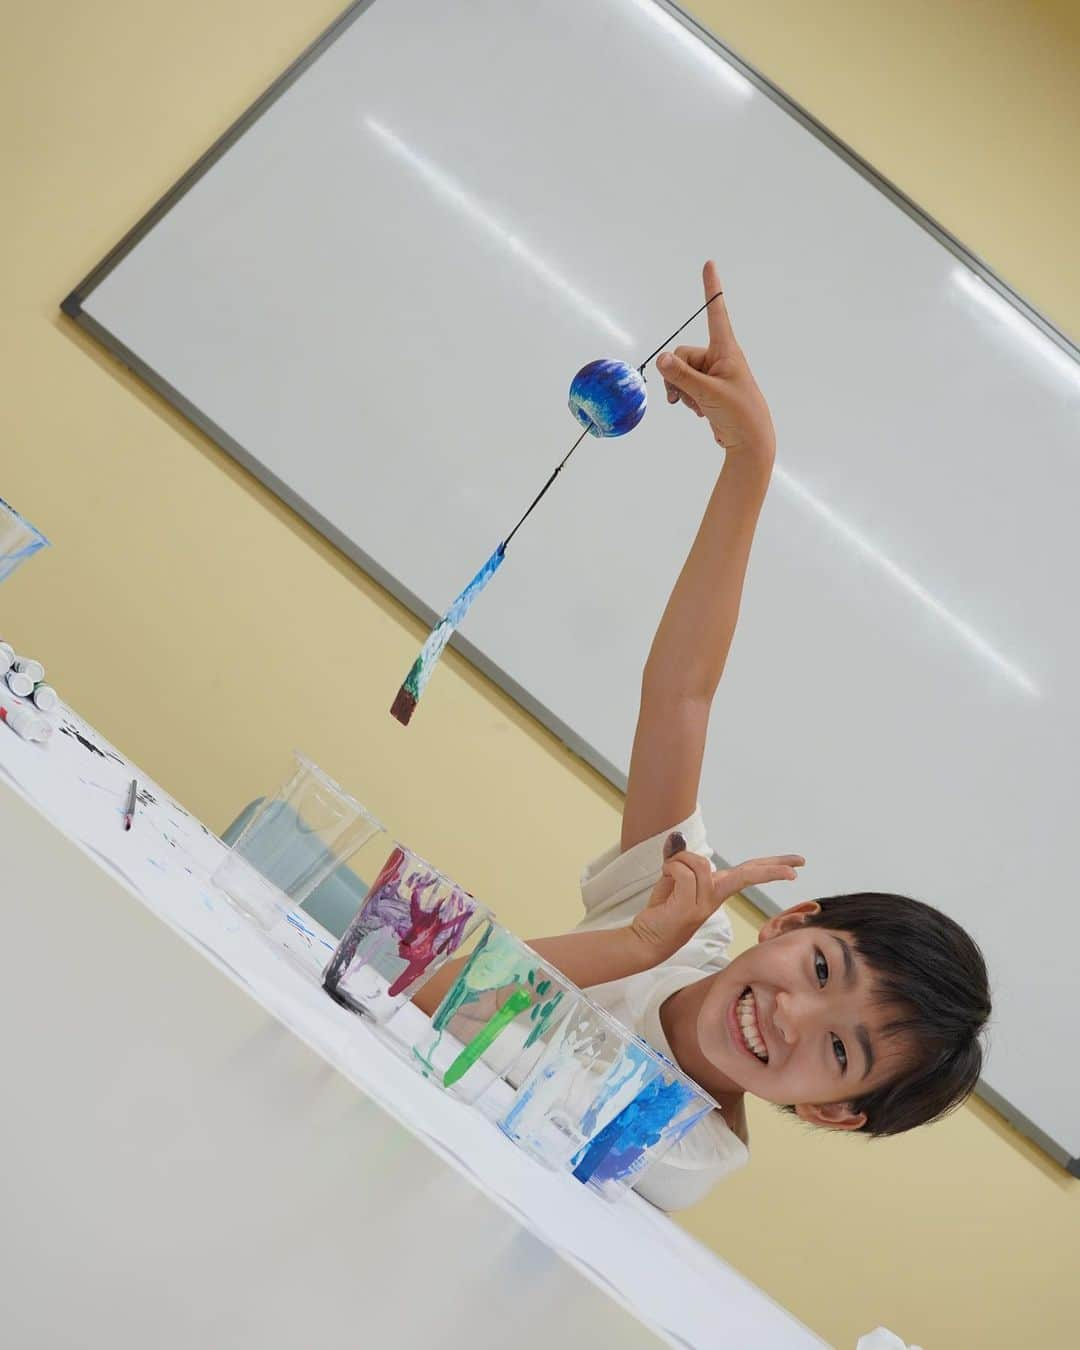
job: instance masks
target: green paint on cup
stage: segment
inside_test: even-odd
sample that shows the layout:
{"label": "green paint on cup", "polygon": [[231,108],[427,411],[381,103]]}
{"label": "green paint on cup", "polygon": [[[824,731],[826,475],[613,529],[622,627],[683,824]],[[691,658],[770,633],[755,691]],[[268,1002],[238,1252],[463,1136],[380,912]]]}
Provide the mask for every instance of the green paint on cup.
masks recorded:
{"label": "green paint on cup", "polygon": [[465,1047],[444,1073],[443,1083],[448,1088],[461,1079],[519,1013],[531,1005],[533,997],[528,990],[519,989],[512,993],[503,1006]]}

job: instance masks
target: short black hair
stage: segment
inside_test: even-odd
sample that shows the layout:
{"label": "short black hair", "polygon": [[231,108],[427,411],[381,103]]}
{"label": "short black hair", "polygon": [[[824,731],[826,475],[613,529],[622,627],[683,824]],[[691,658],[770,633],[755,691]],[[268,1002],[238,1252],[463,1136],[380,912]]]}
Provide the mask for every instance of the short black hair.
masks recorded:
{"label": "short black hair", "polygon": [[[991,1015],[991,997],[986,963],[978,945],[959,924],[929,904],[901,895],[873,891],[819,898],[820,912],[805,918],[804,927],[820,927],[848,933],[874,980],[874,1004],[895,1006],[899,1014],[881,1028],[885,1038],[903,1037],[908,1047],[905,1066],[891,1082],[850,1100],[856,1113],[866,1113],[866,1122],[855,1133],[873,1137],[894,1135],[940,1119],[961,1104],[976,1087],[983,1063],[983,1047],[979,1038]],[[779,1109],[794,1113],[794,1104]]]}

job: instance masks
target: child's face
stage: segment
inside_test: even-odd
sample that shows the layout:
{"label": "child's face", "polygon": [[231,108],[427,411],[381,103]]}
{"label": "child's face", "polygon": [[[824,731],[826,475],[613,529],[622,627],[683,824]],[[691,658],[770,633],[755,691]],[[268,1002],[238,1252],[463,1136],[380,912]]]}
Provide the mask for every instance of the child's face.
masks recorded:
{"label": "child's face", "polygon": [[[883,1040],[879,1029],[894,1015],[889,1008],[872,1005],[870,975],[849,934],[802,926],[805,916],[821,911],[816,901],[806,901],[766,921],[759,933],[757,946],[736,957],[712,982],[699,1011],[697,1034],[701,1054],[737,1089],[780,1104],[796,1104],[801,1118],[837,1128],[858,1128],[866,1117],[851,1110],[849,1101],[891,1080],[903,1065],[903,1045]],[[749,986],[768,1057],[766,1063],[749,1051],[737,1029],[736,1004]],[[873,1063],[868,1073],[863,1037],[869,1040]],[[842,944],[847,943],[852,969],[849,977]]]}

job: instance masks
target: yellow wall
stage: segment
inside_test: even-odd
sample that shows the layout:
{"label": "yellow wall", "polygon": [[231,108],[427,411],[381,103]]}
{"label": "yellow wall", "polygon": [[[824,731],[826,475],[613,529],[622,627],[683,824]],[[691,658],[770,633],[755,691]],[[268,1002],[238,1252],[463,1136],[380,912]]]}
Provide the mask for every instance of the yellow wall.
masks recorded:
{"label": "yellow wall", "polygon": [[[58,301],[339,9],[344,0],[189,0],[184,6],[103,0],[91,5],[7,5],[5,20],[2,252],[11,280],[0,313],[5,381],[0,489],[57,544],[0,591],[0,631],[45,661],[64,697],[217,829],[279,776],[295,744],[359,793],[396,832],[496,905],[519,931],[556,931],[573,923],[580,863],[617,836],[620,796],[452,653],[408,734],[387,717],[387,702],[423,638],[423,627],[57,314]],[[689,1228],[817,1331],[843,1347],[880,1322],[925,1347],[1014,1347],[1029,1340],[1062,1346],[1080,1317],[1068,1247],[1076,1254],[1079,1188],[977,1100],[937,1127],[870,1145],[855,1137],[810,1135],[760,1102],[749,1104],[755,1163],[684,1219]],[[1069,0],[1047,3],[699,0],[700,18],[942,221],[1068,332],[1080,334],[1080,272],[1074,260],[1080,106],[1080,18]],[[760,918],[742,901],[733,902],[739,950],[753,940]]]}

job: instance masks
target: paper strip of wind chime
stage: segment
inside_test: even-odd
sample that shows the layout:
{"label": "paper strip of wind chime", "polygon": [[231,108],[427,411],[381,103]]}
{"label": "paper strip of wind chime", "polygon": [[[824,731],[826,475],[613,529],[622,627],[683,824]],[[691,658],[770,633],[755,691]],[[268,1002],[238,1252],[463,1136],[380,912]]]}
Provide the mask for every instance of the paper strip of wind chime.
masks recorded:
{"label": "paper strip of wind chime", "polygon": [[647,401],[644,371],[649,362],[723,292],[717,292],[636,368],[618,360],[600,359],[588,363],[572,378],[569,394],[569,409],[584,429],[527,510],[459,595],[429,635],[394,699],[390,712],[402,725],[408,725],[440,655],[473,603],[502,565],[510,542],[554,482],[560,472],[586,436],[619,437],[634,429],[644,416]]}

